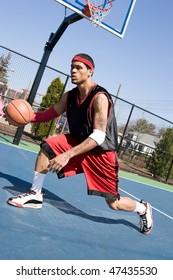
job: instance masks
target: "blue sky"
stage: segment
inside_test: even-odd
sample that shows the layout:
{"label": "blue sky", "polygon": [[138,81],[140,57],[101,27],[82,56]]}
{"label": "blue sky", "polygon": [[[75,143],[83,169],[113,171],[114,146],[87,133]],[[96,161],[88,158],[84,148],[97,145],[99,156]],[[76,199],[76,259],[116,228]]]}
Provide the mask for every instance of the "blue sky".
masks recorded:
{"label": "blue sky", "polygon": [[[112,34],[100,28],[92,27],[89,21],[84,19],[70,25],[65,32],[54,49],[47,64],[69,74],[71,59],[76,53],[83,52],[90,54],[94,59],[96,66],[94,77],[95,82],[107,88],[110,93],[116,95],[119,85],[121,85],[120,97],[167,119],[173,122],[173,116],[172,112],[173,104],[173,83],[172,79],[173,57],[173,38],[172,34],[173,20],[172,14],[173,8],[173,0],[137,0],[135,8],[130,21],[124,38],[120,39]],[[1,6],[1,29],[0,44],[39,61],[40,61],[43,53],[44,46],[49,37],[50,33],[56,31],[64,19],[64,7],[53,0],[18,0],[12,1],[0,0]]]}

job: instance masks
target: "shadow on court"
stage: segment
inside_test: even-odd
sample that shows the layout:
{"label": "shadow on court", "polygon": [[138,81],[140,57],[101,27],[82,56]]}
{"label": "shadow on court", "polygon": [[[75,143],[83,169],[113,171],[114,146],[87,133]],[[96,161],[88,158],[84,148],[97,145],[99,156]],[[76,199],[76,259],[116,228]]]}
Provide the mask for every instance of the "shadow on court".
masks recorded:
{"label": "shadow on court", "polygon": [[[65,213],[65,214],[69,214],[77,216],[97,223],[114,224],[121,224],[126,225],[135,229],[139,232],[139,228],[130,222],[122,219],[118,219],[118,220],[113,219],[90,215],[75,207],[58,196],[49,191],[45,189],[44,188],[45,193],[44,200],[44,202],[46,202],[52,206]],[[23,192],[27,192],[30,185],[30,183],[27,189],[19,186],[12,186],[14,187],[8,186],[10,187],[6,186],[2,189],[8,190],[7,191],[12,194],[12,196],[15,196]],[[16,182],[21,183],[22,187],[24,184],[26,187],[27,183],[28,182],[24,182],[24,181],[19,179],[12,176],[10,176],[6,175],[5,177],[11,182]],[[0,173],[1,176],[3,174],[1,173]]]}
{"label": "shadow on court", "polygon": [[57,176],[49,173],[45,181],[44,186],[45,193],[43,207],[39,209],[18,208],[7,204],[6,202],[9,197],[28,191],[31,185],[31,181],[33,176],[33,170],[36,158],[36,153],[22,149],[16,146],[0,143],[0,241],[0,260],[158,260],[173,259],[173,247],[172,236],[173,218],[171,218],[172,208],[173,192],[169,192],[136,182],[131,180],[120,178],[121,195],[124,195],[123,191],[138,198],[147,198],[153,207],[154,221],[154,228],[150,235],[144,235],[139,232],[139,218],[136,213],[132,213],[110,210],[104,199],[99,197],[86,195],[86,183],[83,174],[58,180]]}

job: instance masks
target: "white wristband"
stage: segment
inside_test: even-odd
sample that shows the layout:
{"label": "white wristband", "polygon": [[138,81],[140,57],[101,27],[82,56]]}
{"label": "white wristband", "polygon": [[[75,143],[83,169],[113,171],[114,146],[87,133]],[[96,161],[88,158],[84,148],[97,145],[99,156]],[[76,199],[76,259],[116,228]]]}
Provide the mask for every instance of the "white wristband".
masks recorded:
{"label": "white wristband", "polygon": [[98,129],[93,129],[93,133],[89,135],[89,138],[91,138],[95,141],[96,141],[97,144],[100,145],[104,142],[106,134],[106,133]]}

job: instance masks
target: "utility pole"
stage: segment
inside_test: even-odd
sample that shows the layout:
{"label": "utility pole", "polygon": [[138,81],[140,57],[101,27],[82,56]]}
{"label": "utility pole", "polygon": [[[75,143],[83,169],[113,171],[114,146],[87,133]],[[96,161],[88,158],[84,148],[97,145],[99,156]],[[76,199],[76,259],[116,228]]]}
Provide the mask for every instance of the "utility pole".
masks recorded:
{"label": "utility pole", "polygon": [[114,103],[114,107],[115,107],[117,99],[119,95],[121,87],[121,84],[120,84],[117,91],[116,97]]}

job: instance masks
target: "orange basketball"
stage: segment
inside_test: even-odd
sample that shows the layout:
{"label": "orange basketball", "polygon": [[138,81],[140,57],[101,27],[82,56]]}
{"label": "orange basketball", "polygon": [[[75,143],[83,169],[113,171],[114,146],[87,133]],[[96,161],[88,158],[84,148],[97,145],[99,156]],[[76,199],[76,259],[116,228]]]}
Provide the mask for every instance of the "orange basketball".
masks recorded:
{"label": "orange basketball", "polygon": [[31,120],[33,113],[32,107],[31,106],[26,100],[20,99],[14,99],[16,100],[12,100],[7,106],[5,110],[5,113],[7,121],[12,125],[18,127],[23,126],[29,123]]}

